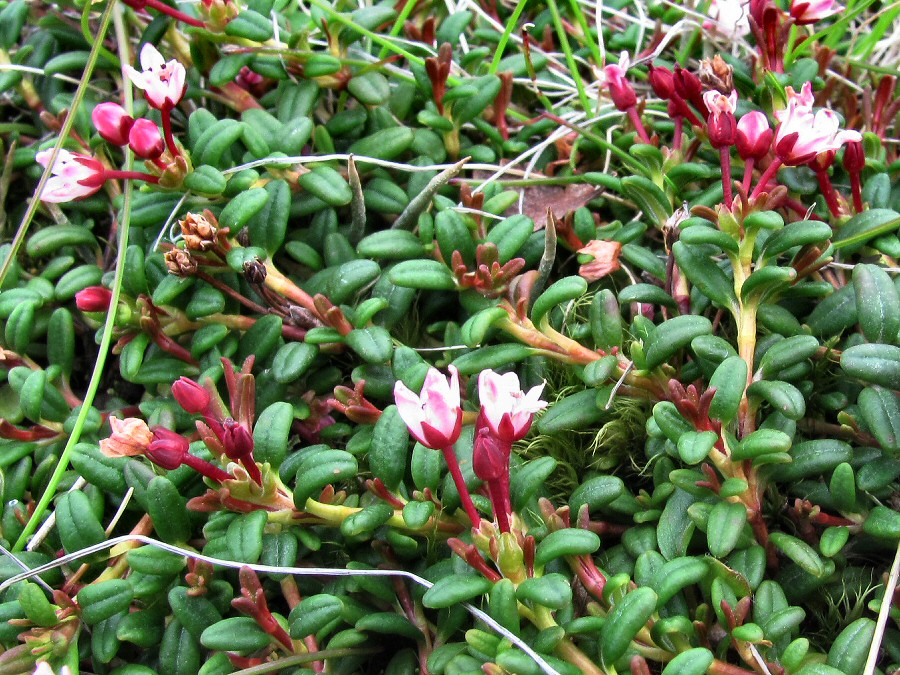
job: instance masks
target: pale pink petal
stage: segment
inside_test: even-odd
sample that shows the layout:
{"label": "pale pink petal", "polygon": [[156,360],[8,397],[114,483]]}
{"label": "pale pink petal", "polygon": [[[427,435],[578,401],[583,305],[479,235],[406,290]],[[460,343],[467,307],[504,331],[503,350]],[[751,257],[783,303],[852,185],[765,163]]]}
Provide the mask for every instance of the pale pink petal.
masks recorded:
{"label": "pale pink petal", "polygon": [[161,53],[157,50],[155,46],[148,42],[144,44],[140,54],[140,60],[143,71],[152,71],[162,69],[165,65],[165,60]]}

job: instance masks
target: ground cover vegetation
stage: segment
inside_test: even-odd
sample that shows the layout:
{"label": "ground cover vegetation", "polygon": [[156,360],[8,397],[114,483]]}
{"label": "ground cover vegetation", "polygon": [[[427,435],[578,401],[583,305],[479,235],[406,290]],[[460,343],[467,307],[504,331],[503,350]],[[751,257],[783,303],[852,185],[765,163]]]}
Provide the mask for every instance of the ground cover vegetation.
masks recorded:
{"label": "ground cover vegetation", "polygon": [[0,493],[0,673],[198,674],[314,673],[848,675],[897,672],[900,662],[900,497],[900,160],[897,153],[899,4],[872,0],[712,0],[496,0],[371,2],[263,0],[44,2],[0,1]]}

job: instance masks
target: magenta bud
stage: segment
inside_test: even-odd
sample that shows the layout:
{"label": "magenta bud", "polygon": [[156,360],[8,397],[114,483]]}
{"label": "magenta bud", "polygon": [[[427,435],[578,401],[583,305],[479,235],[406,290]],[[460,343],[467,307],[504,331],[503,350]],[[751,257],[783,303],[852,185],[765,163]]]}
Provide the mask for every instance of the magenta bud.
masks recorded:
{"label": "magenta bud", "polygon": [[181,407],[187,412],[191,414],[204,414],[210,405],[211,401],[211,397],[208,391],[198,383],[186,377],[182,377],[172,385],[172,394]]}
{"label": "magenta bud", "polygon": [[108,311],[111,303],[112,294],[110,290],[101,286],[93,286],[84,289],[75,294],[76,305],[78,309],[84,312],[104,312]]}
{"label": "magenta bud", "polygon": [[246,428],[232,418],[228,418],[223,423],[223,431],[221,440],[225,454],[229,459],[236,460],[242,460],[251,456],[254,448],[254,444],[252,436]]}
{"label": "magenta bud", "polygon": [[128,142],[129,146],[135,154],[142,158],[152,160],[157,158],[162,154],[165,149],[165,144],[163,139],[156,124],[150,120],[141,118],[134,121],[129,133]]}
{"label": "magenta bud", "polygon": [[179,468],[184,462],[184,458],[188,454],[189,442],[179,434],[163,427],[155,427],[153,430],[154,438],[145,452],[146,456],[155,464],[167,470],[173,470]]}
{"label": "magenta bud", "polygon": [[477,477],[484,481],[493,481],[499,479],[507,469],[508,457],[504,449],[504,445],[507,449],[509,444],[503,444],[491,431],[487,425],[478,429],[473,448],[473,468]]}
{"label": "magenta bud", "polygon": [[862,142],[858,141],[847,142],[843,157],[843,165],[846,170],[851,173],[856,173],[862,171],[865,167],[865,154]]}
{"label": "magenta bud", "polygon": [[98,132],[103,139],[117,146],[122,146],[128,143],[130,129],[134,123],[133,119],[120,104],[109,102],[97,104],[92,113],[92,121]]}
{"label": "magenta bud", "polygon": [[664,67],[649,65],[649,81],[654,91],[659,98],[666,100],[670,99],[674,91],[674,86],[673,73],[668,68]]}

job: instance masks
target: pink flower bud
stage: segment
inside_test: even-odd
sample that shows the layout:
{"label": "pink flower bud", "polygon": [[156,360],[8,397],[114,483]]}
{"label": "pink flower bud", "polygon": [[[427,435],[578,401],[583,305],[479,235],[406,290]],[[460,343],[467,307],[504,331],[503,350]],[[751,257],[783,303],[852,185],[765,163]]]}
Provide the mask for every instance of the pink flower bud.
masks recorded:
{"label": "pink flower bud", "polygon": [[428,371],[420,395],[416,395],[404,384],[398,380],[394,391],[398,412],[414,437],[423,445],[430,448],[442,450],[451,446],[458,440],[461,431],[462,413],[460,402],[459,375],[456,367],[449,366],[450,374],[449,380],[433,367]]}
{"label": "pink flower bud", "polygon": [[182,465],[189,450],[189,442],[179,434],[163,427],[158,426],[153,428],[154,439],[150,444],[145,455],[155,464],[167,470],[173,470],[178,468]]}
{"label": "pink flower bud", "polygon": [[769,126],[768,120],[762,112],[754,111],[744,115],[738,122],[736,130],[736,142],[738,153],[743,160],[751,159],[758,160],[765,156],[771,148],[774,132]]}
{"label": "pink flower bud", "polygon": [[115,145],[122,146],[128,143],[129,132],[133,124],[134,120],[120,104],[109,102],[97,104],[92,113],[92,121],[98,132],[103,139]]}
{"label": "pink flower bud", "polygon": [[211,397],[208,391],[202,386],[196,382],[186,377],[182,377],[172,385],[172,394],[181,407],[187,412],[191,414],[206,414],[211,402]]}
{"label": "pink flower bud", "polygon": [[129,146],[136,155],[142,158],[151,160],[159,157],[165,149],[165,144],[163,139],[156,124],[150,120],[141,118],[134,121],[128,136],[128,142]]}
{"label": "pink flower bud", "polygon": [[685,100],[689,102],[699,111],[705,115],[708,111],[703,100],[702,93],[702,84],[696,75],[682,68],[676,63],[673,76],[674,91]]}
{"label": "pink flower bud", "polygon": [[84,312],[105,312],[109,310],[112,294],[110,290],[101,286],[93,286],[84,289],[75,294],[76,305],[78,309]]}
{"label": "pink flower bud", "polygon": [[545,408],[548,404],[540,398],[544,385],[540,384],[532,388],[526,393],[520,389],[518,376],[512,372],[501,375],[490,369],[480,372],[478,383],[479,397],[481,405],[481,414],[492,432],[501,440],[510,443],[521,440],[529,430],[535,413]]}

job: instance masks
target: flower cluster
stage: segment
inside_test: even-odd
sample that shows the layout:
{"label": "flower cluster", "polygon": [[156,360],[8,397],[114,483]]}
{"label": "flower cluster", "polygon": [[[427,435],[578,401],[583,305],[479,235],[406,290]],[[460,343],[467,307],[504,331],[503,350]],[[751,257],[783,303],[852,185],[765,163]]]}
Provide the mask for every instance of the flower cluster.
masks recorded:
{"label": "flower cluster", "polygon": [[[547,403],[540,399],[544,384],[531,388],[527,393],[522,391],[516,373],[499,374],[490,369],[480,372],[478,383],[480,409],[477,420],[473,454],[473,466],[476,476],[486,482],[499,527],[502,532],[510,531],[509,463],[512,444],[525,437],[529,430],[535,413],[545,408]],[[423,445],[443,452],[465,508],[474,527],[480,520],[465,483],[452,447],[460,436],[463,418],[460,395],[458,370],[451,365],[449,380],[433,367],[428,371],[420,395],[416,394],[400,381],[396,383],[394,392],[398,410],[413,437]]]}

